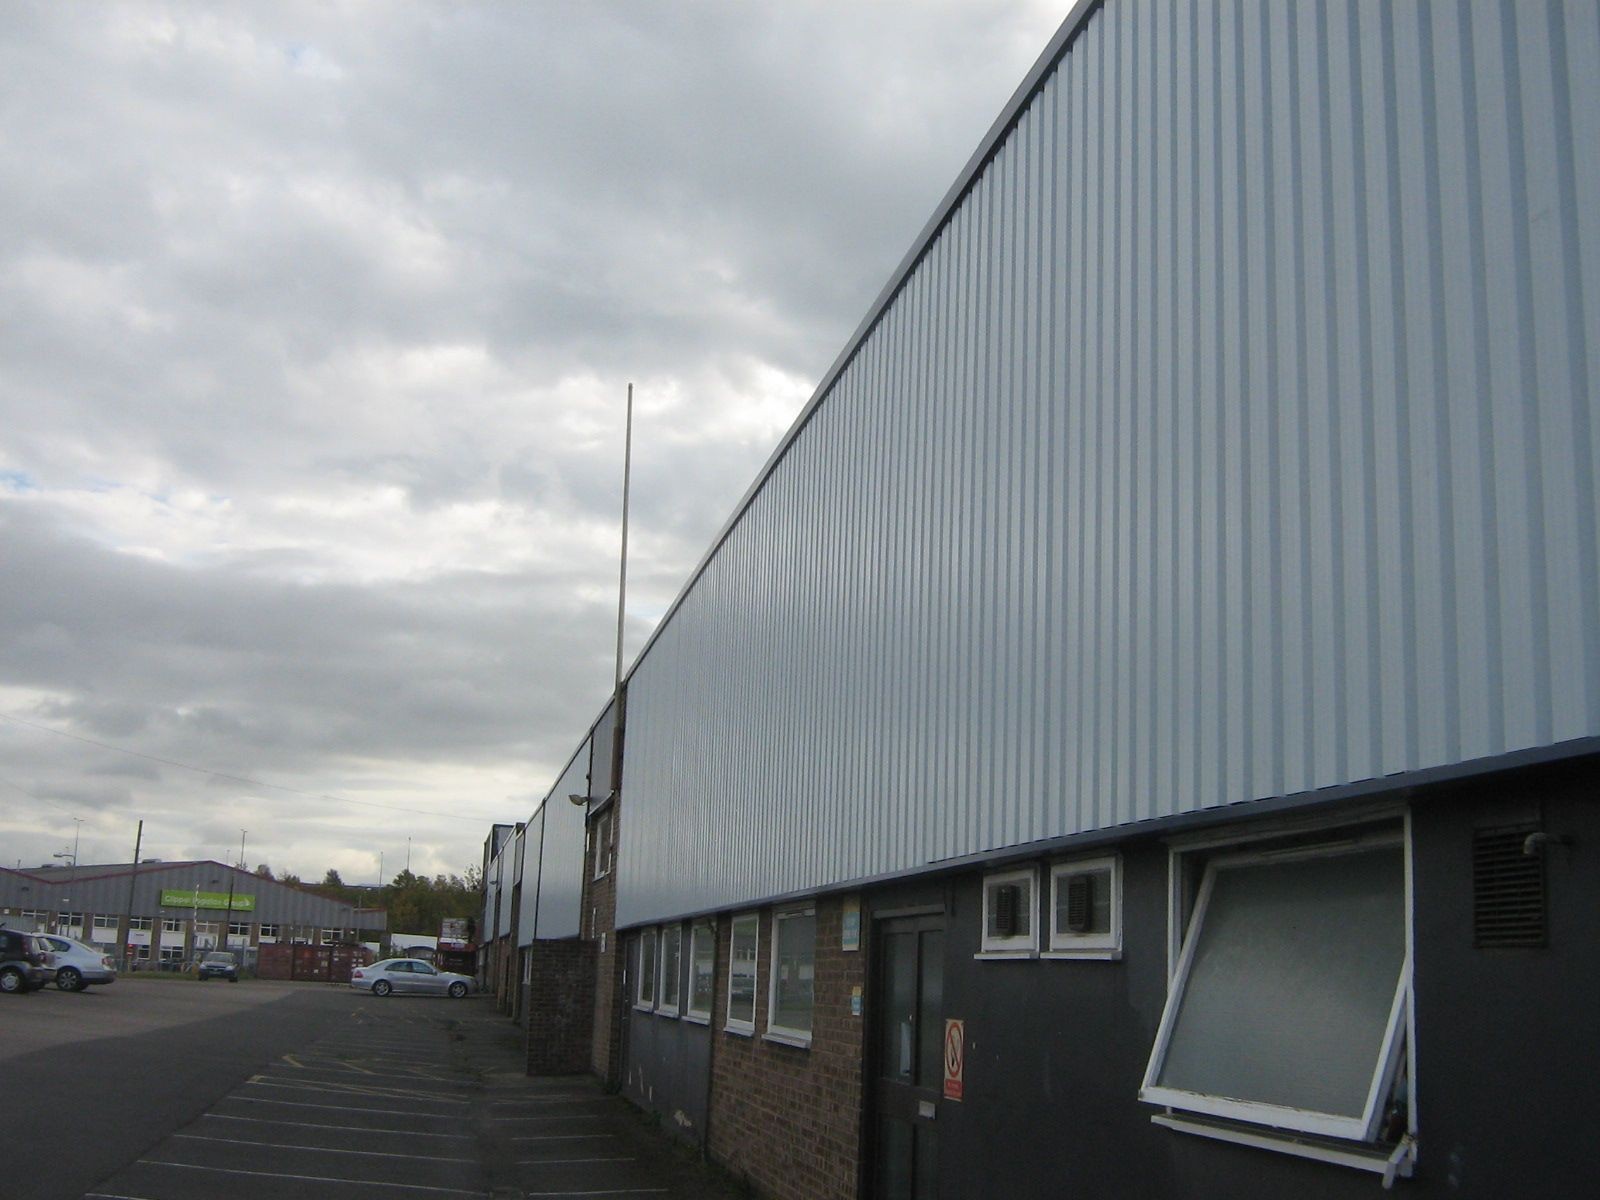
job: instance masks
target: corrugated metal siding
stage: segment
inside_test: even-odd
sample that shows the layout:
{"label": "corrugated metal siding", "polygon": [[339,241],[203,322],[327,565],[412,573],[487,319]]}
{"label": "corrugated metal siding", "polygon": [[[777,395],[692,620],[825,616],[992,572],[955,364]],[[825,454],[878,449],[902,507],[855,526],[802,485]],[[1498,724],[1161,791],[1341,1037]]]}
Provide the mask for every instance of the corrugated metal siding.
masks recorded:
{"label": "corrugated metal siding", "polygon": [[540,809],[544,825],[544,837],[539,876],[539,901],[537,935],[540,939],[574,937],[580,933],[582,888],[585,865],[585,808],[572,805],[567,799],[570,794],[586,794],[590,747],[586,744],[569,765]]}
{"label": "corrugated metal siding", "polygon": [[1502,754],[1600,733],[1600,583],[1595,480],[1600,451],[1600,6],[1590,3],[1178,3],[1113,0],[1091,15],[631,674],[625,799],[627,842],[617,914],[620,924],[872,875],[1052,836]]}
{"label": "corrugated metal siding", "polygon": [[542,806],[527,821],[523,836],[519,876],[522,882],[517,929],[519,946],[526,946],[534,939],[541,866],[540,860],[544,822],[544,811]]}

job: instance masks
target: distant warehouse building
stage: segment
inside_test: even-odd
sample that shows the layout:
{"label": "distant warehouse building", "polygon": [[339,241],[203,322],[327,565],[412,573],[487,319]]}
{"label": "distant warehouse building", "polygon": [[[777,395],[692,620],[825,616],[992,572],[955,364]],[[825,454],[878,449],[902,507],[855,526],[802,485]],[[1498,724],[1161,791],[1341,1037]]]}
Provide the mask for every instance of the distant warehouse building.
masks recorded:
{"label": "distant warehouse building", "polygon": [[1600,1172],[1600,544],[1600,6],[1591,1],[1430,3],[1101,0],[1076,4],[658,627],[542,804],[489,839],[483,928],[501,1004],[526,1022],[531,1071],[591,1070],[767,1196],[807,1200],[1084,1196],[1282,1198],[1581,1196]]}
{"label": "distant warehouse building", "polygon": [[384,911],[354,907],[298,887],[209,860],[205,861],[76,866],[0,870],[0,923],[68,936],[101,947],[125,965],[179,965],[204,950],[230,948],[252,959],[260,946],[281,943],[340,945],[374,938],[386,928]]}

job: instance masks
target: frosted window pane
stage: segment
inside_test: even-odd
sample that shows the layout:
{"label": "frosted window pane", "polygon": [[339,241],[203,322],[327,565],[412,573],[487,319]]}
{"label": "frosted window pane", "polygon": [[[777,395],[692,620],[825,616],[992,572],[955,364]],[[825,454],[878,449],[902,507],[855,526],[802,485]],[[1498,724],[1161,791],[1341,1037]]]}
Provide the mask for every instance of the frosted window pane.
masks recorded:
{"label": "frosted window pane", "polygon": [[1312,859],[1216,868],[1215,883],[1159,1078],[1161,1086],[1209,1095],[1360,1118],[1381,1051],[1405,953],[1402,850],[1398,847]]}

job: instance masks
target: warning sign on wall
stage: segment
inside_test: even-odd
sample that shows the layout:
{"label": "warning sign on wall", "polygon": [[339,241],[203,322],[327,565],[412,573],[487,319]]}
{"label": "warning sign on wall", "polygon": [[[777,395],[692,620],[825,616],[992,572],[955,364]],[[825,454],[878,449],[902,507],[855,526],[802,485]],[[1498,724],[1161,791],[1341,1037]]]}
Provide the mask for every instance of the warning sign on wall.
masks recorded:
{"label": "warning sign on wall", "polygon": [[960,1101],[963,1095],[964,1057],[964,1020],[947,1019],[945,1023],[943,1062],[943,1095],[945,1099]]}

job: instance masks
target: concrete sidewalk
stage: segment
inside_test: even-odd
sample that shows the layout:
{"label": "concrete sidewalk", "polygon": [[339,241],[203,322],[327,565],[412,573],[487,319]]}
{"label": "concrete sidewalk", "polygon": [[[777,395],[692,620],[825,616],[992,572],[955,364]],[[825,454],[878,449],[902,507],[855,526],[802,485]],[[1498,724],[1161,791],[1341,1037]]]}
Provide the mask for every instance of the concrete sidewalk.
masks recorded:
{"label": "concrete sidewalk", "polygon": [[524,1030],[503,1017],[476,1014],[457,1029],[464,1060],[483,1083],[486,1125],[478,1144],[488,1150],[486,1168],[494,1200],[571,1197],[658,1196],[668,1200],[748,1200],[751,1193],[722,1172],[702,1162],[692,1147],[668,1136],[626,1100],[606,1093],[594,1076],[529,1077],[522,1073]]}

